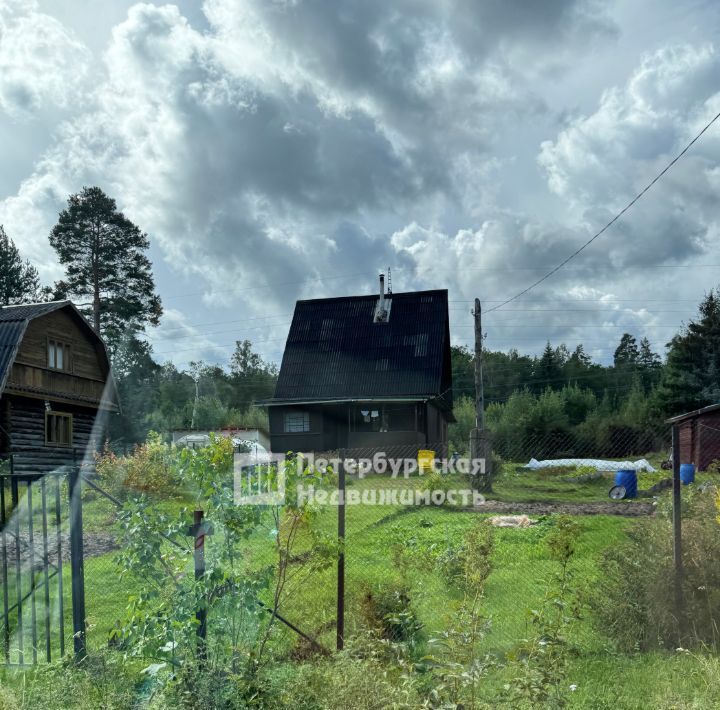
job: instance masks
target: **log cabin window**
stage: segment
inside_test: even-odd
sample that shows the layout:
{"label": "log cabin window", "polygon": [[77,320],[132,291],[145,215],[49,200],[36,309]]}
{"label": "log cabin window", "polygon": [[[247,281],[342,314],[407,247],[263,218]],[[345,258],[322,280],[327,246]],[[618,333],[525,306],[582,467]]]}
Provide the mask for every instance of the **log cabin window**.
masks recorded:
{"label": "log cabin window", "polygon": [[54,412],[46,412],[45,429],[45,437],[46,445],[51,446],[71,446],[72,442],[72,415],[64,413]]}
{"label": "log cabin window", "polygon": [[47,364],[48,368],[64,371],[70,371],[70,344],[57,339],[49,338],[47,342]]}
{"label": "log cabin window", "polygon": [[309,412],[305,411],[298,412],[287,412],[284,416],[284,431],[287,433],[302,433],[310,431],[310,423]]}

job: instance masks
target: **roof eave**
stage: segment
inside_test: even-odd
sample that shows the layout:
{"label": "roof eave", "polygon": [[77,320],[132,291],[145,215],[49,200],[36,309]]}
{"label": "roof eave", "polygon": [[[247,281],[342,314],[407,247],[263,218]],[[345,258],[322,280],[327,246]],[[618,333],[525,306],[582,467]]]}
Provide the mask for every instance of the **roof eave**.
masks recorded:
{"label": "roof eave", "polygon": [[265,407],[287,405],[324,404],[358,403],[367,402],[426,402],[435,399],[437,395],[427,394],[422,395],[392,396],[360,396],[333,398],[276,398],[265,400],[255,401],[256,405]]}
{"label": "roof eave", "polygon": [[664,423],[672,424],[677,423],[719,410],[720,410],[720,403],[716,403],[711,405],[666,419]]}

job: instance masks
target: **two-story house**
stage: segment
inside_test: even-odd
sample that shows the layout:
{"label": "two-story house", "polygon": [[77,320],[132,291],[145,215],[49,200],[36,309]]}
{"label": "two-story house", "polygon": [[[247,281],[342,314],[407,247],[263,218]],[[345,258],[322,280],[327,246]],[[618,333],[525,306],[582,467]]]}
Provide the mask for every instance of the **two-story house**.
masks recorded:
{"label": "two-story house", "polygon": [[99,412],[108,413],[117,411],[115,392],[110,372],[110,364],[104,343],[71,302],[58,302],[0,307],[0,457],[12,456],[16,472],[40,474],[76,459],[80,461],[89,448],[96,448],[101,440],[107,415],[98,417]]}
{"label": "two-story house", "polygon": [[276,453],[333,451],[342,448],[410,451],[430,447],[441,452],[446,446],[448,423],[453,421],[452,375],[447,290],[435,290],[386,294],[382,276],[379,294],[297,301],[285,348],[274,398],[263,403],[268,408],[272,451]]}

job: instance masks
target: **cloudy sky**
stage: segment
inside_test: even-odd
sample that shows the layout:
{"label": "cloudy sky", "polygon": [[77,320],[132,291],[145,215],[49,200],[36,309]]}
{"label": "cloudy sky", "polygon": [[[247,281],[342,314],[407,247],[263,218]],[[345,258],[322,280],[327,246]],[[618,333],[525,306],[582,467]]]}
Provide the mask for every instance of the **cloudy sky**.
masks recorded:
{"label": "cloudy sky", "polygon": [[[720,4],[713,0],[544,0],[211,0],[156,4],[109,0],[0,0],[0,222],[48,283],[62,275],[46,238],[69,194],[91,183],[101,186],[150,237],[154,269],[165,312],[162,326],[149,334],[159,359],[227,361],[235,340],[250,338],[267,358],[279,360],[296,298],[373,293],[378,272],[391,266],[394,291],[449,288],[453,341],[465,344],[472,336],[471,300],[478,295],[488,310],[533,282],[580,245],[631,199],[720,108]],[[538,352],[546,341],[582,344],[598,359],[608,360],[623,330],[649,337],[659,351],[681,323],[691,317],[703,293],[720,282],[720,122],[630,213],[564,269],[535,290],[484,318],[488,348]]]}

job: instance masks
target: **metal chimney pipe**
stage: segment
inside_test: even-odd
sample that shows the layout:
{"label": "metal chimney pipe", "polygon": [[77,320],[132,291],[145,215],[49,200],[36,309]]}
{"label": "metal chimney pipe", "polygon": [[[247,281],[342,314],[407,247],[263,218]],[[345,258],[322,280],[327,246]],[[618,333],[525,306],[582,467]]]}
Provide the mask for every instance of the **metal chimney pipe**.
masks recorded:
{"label": "metal chimney pipe", "polygon": [[383,311],[385,307],[385,291],[384,278],[384,274],[381,273],[379,276],[379,287],[380,291],[379,306],[379,311]]}

